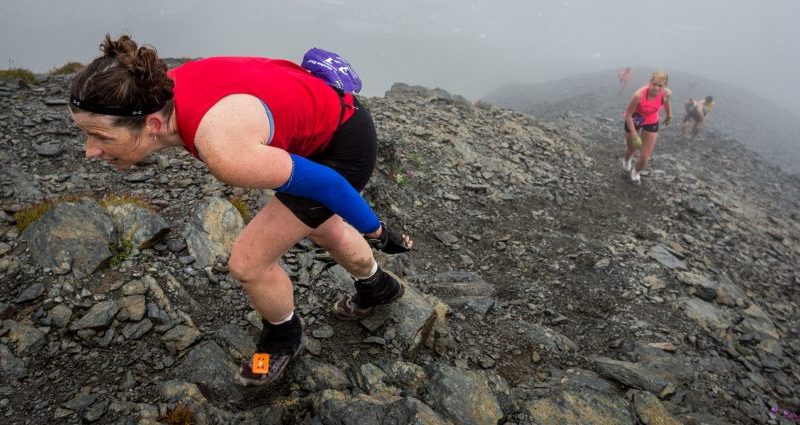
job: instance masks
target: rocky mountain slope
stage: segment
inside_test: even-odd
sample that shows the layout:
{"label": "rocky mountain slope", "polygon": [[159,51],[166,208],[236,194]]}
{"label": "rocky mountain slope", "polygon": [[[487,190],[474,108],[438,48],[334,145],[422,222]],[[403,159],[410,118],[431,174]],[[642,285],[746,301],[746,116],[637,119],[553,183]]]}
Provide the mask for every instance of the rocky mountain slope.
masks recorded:
{"label": "rocky mountain slope", "polygon": [[[629,184],[618,162],[622,150],[618,120],[573,108],[554,122],[483,104],[476,106],[445,92],[398,84],[383,97],[364,99],[377,123],[380,140],[378,169],[364,194],[382,218],[416,237],[413,253],[378,260],[408,283],[405,299],[365,321],[344,324],[333,317],[329,307],[352,283],[324,251],[304,240],[283,258],[295,285],[297,308],[310,338],[309,347],[275,388],[241,389],[230,378],[238,363],[251,354],[258,321],[238,284],[228,275],[224,255],[244,219],[230,201],[256,210],[271,194],[227,187],[208,175],[201,163],[179,150],[152,157],[125,174],[83,159],[82,140],[65,111],[67,78],[42,76],[39,85],[20,87],[15,81],[0,81],[0,277],[0,417],[3,423],[186,423],[425,424],[672,424],[789,423],[791,413],[800,411],[799,269],[800,261],[800,180],[763,162],[737,141],[709,131],[692,142],[680,140],[674,128],[665,130],[641,187]],[[18,231],[19,212],[42,199],[60,200],[37,221]]]}
{"label": "rocky mountain slope", "polygon": [[[673,105],[678,122],[684,118],[683,104],[689,97],[697,99],[711,94],[715,97],[716,105],[706,127],[726,137],[737,139],[765,159],[791,173],[800,173],[800,141],[793,125],[800,117],[796,111],[788,111],[776,105],[770,100],[722,82],[677,70],[670,70],[669,86],[673,92]],[[654,69],[634,68],[631,80],[626,89],[621,92],[615,71],[596,72],[568,77],[562,80],[535,84],[514,83],[499,88],[486,96],[484,100],[494,104],[548,119],[552,119],[568,110],[588,115],[600,115],[615,118],[620,118],[634,90],[644,85]]]}

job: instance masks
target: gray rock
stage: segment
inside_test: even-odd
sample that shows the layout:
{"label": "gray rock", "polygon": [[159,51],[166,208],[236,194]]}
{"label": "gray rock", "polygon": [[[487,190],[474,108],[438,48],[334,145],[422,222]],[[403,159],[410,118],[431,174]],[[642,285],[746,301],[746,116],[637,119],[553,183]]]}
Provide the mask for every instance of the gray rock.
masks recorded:
{"label": "gray rock", "polygon": [[438,312],[434,305],[419,292],[397,276],[394,277],[405,285],[405,296],[395,303],[376,307],[374,313],[359,322],[373,332],[379,329],[390,318],[396,322],[395,326],[398,340],[403,348],[404,353],[411,358],[415,357],[422,345],[428,337],[436,320]]}
{"label": "gray rock", "polygon": [[151,179],[155,176],[155,169],[149,168],[142,171],[138,171],[132,172],[124,176],[124,179],[129,182],[137,183],[140,182],[144,182]]}
{"label": "gray rock", "polygon": [[8,331],[7,337],[9,342],[15,353],[19,356],[25,356],[34,354],[44,346],[46,342],[45,335],[37,328],[21,323],[16,322],[9,320],[2,321],[2,327]]}
{"label": "gray rock", "polygon": [[133,204],[122,204],[120,205],[109,205],[106,210],[113,221],[121,240],[126,240],[131,242],[133,246],[142,249],[149,248],[157,241],[164,237],[170,230],[166,221],[160,215],[140,206]]}
{"label": "gray rock", "polygon": [[87,313],[81,318],[73,322],[70,326],[70,330],[75,331],[83,329],[103,329],[109,326],[119,310],[119,308],[114,300],[106,300],[93,305]]}
{"label": "gray rock", "polygon": [[0,320],[4,320],[10,317],[12,313],[12,310],[10,305],[6,303],[0,302]]}
{"label": "gray rock", "polygon": [[37,154],[44,157],[52,157],[60,155],[64,152],[64,148],[63,144],[59,142],[54,141],[52,142],[47,142],[39,144],[34,144],[33,147]]}
{"label": "gray rock", "polygon": [[8,164],[8,161],[4,161],[4,165],[0,171],[0,177],[5,177],[8,181],[8,187],[13,188],[14,198],[19,202],[24,203],[28,203],[40,201],[44,196],[38,183],[31,174],[23,172]]}
{"label": "gray rock", "polygon": [[14,302],[18,304],[22,304],[34,300],[39,297],[44,293],[45,288],[43,283],[38,282],[31,285],[24,290],[14,301]]}
{"label": "gray rock", "polygon": [[95,201],[85,199],[79,202],[68,202],[57,204],[49,210],[37,221],[29,225],[22,233],[22,238],[28,243],[32,258],[39,267],[59,268],[63,265],[56,259],[60,257],[60,252],[66,252],[72,260],[72,270],[78,277],[91,274],[113,256],[108,246],[116,243],[116,233],[112,221]]}
{"label": "gray rock", "polygon": [[566,390],[547,398],[542,398],[531,402],[526,408],[536,425],[583,425],[592,424],[615,425],[630,425],[636,422],[629,412],[629,407],[625,401],[612,393],[605,394],[588,389],[580,391]]}
{"label": "gray rock", "polygon": [[140,338],[143,336],[153,328],[153,323],[149,319],[145,319],[135,323],[130,323],[126,325],[122,328],[121,332],[124,337],[129,340],[135,340]]}
{"label": "gray rock", "polygon": [[171,402],[205,402],[206,398],[202,394],[197,385],[180,380],[170,380],[157,385],[157,389],[162,398]]}
{"label": "gray rock", "polygon": [[687,267],[685,263],[677,258],[664,246],[659,244],[652,247],[648,253],[649,256],[657,261],[664,266],[670,269],[686,269]]}
{"label": "gray rock", "polygon": [[351,398],[343,393],[331,391],[323,393],[324,400],[317,403],[316,414],[312,419],[319,424],[361,425],[381,425],[390,423],[399,424],[432,425],[445,425],[450,423],[442,418],[429,407],[416,399],[410,398],[403,398],[386,394],[372,395],[359,394]]}
{"label": "gray rock", "polygon": [[243,396],[240,387],[233,382],[232,378],[238,371],[238,366],[233,363],[221,347],[212,341],[203,341],[189,351],[182,363],[175,368],[174,372],[176,377],[185,381],[200,384],[207,390],[206,394],[210,394],[232,403],[241,402]]}
{"label": "gray rock", "polygon": [[523,339],[543,348],[553,353],[572,352],[577,350],[578,348],[569,338],[545,326],[532,323],[521,323],[519,329],[520,335]]}
{"label": "gray rock", "polygon": [[604,357],[598,357],[595,363],[597,368],[602,375],[608,378],[613,379],[627,386],[648,391],[657,395],[662,398],[674,392],[676,387],[671,383],[657,376],[650,370],[639,364],[615,360]]}
{"label": "gray rock", "polygon": [[195,327],[183,325],[177,325],[168,331],[162,336],[162,340],[165,346],[172,354],[176,354],[186,349],[203,336]]}
{"label": "gray rock", "polygon": [[63,328],[66,327],[73,314],[72,310],[68,307],[62,304],[58,304],[51,309],[48,313],[48,317],[53,325]]}
{"label": "gray rock", "polygon": [[318,361],[306,356],[300,356],[291,363],[288,372],[289,376],[303,389],[310,392],[314,392],[324,390],[345,390],[351,386],[350,382],[344,372],[335,366]]}
{"label": "gray rock", "polygon": [[476,312],[482,317],[496,304],[496,290],[494,285],[487,282],[478,275],[470,272],[462,271],[454,271],[436,274],[429,279],[425,279],[426,288],[449,306],[455,308],[466,307]]}
{"label": "gray rock", "polygon": [[635,411],[640,421],[645,425],[681,425],[681,423],[672,416],[655,396],[648,392],[633,391],[633,403]]}
{"label": "gray rock", "polygon": [[0,370],[8,376],[19,379],[24,378],[28,375],[28,373],[22,361],[15,356],[5,344],[0,344]]}
{"label": "gray rock", "polygon": [[690,272],[678,272],[677,275],[680,281],[694,288],[697,296],[706,301],[713,301],[717,295],[717,284],[705,276]]}
{"label": "gray rock", "polygon": [[759,342],[758,348],[767,353],[773,353],[777,348],[781,337],[772,320],[764,310],[754,303],[742,312],[744,318],[737,328],[744,333],[755,337]]}
{"label": "gray rock", "polygon": [[121,321],[139,321],[144,318],[146,311],[146,298],[142,295],[132,295],[124,297],[117,301],[117,305],[119,308],[116,318]]}
{"label": "gray rock", "polygon": [[390,385],[400,388],[404,395],[416,397],[427,383],[427,374],[422,366],[400,360],[387,361],[379,362],[378,365],[386,374],[385,380]]}
{"label": "gray rock", "polygon": [[122,291],[123,295],[127,296],[134,295],[143,295],[147,294],[147,288],[145,284],[139,280],[132,280],[122,286]]}
{"label": "gray rock", "polygon": [[186,240],[189,253],[196,259],[197,267],[202,268],[214,264],[218,258],[227,258],[235,238],[244,226],[243,220],[237,209],[229,201],[216,197],[211,197],[197,204],[190,219],[188,235]]}
{"label": "gray rock", "polygon": [[256,344],[252,337],[238,326],[233,324],[226,324],[216,331],[214,335],[215,340],[219,343],[221,347],[225,348],[235,361],[239,362],[248,361],[252,356],[256,349]]}
{"label": "gray rock", "polygon": [[389,386],[385,383],[386,373],[377,366],[371,363],[366,363],[350,370],[351,381],[365,392],[369,394],[375,394],[383,392],[399,396],[400,390],[394,387]]}
{"label": "gray rock", "polygon": [[97,401],[98,397],[97,394],[93,394],[89,393],[81,392],[74,397],[70,400],[64,403],[62,406],[67,409],[80,412],[82,411]]}
{"label": "gray rock", "polygon": [[613,393],[615,389],[614,384],[602,378],[594,372],[582,369],[570,369],[565,373],[560,382],[567,388],[574,390],[580,390],[587,389],[595,391],[599,393]]}
{"label": "gray rock", "polygon": [[697,298],[679,300],[678,303],[684,310],[688,317],[696,321],[701,325],[710,330],[719,329],[729,329],[732,325],[732,319],[731,314],[721,308]]}
{"label": "gray rock", "polygon": [[450,421],[460,424],[497,424],[503,416],[502,410],[491,390],[484,375],[471,371],[456,368],[443,363],[435,363],[429,369],[429,382],[427,386],[427,395],[423,400]]}
{"label": "gray rock", "polygon": [[91,405],[86,411],[83,416],[84,420],[89,423],[94,422],[98,420],[105,415],[108,409],[109,401],[107,400],[101,400]]}
{"label": "gray rock", "polygon": [[325,339],[330,338],[334,336],[334,330],[331,326],[326,324],[319,327],[313,330],[312,333],[313,336],[318,339]]}

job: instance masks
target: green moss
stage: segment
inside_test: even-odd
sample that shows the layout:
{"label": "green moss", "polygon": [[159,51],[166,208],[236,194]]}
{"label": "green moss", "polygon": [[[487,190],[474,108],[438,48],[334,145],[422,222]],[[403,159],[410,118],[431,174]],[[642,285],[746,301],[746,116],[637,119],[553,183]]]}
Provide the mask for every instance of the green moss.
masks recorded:
{"label": "green moss", "polygon": [[122,205],[131,204],[147,209],[152,209],[152,207],[147,199],[143,195],[129,194],[120,194],[116,195],[107,195],[102,198],[99,203],[106,210],[109,206],[116,205]]}
{"label": "green moss", "polygon": [[49,209],[53,207],[55,203],[51,200],[48,199],[34,205],[25,208],[14,213],[14,217],[18,231],[21,233],[32,223],[39,220]]}
{"label": "green moss", "polygon": [[114,244],[110,244],[109,248],[114,255],[112,257],[109,261],[109,267],[114,267],[118,265],[124,261],[129,257],[131,252],[133,248],[133,243],[129,240],[122,240],[119,246],[115,246]]}
{"label": "green moss", "polygon": [[68,62],[60,67],[52,69],[50,72],[51,75],[65,75],[74,73],[80,71],[86,66],[78,62]]}
{"label": "green moss", "polygon": [[22,80],[28,83],[35,83],[36,81],[35,75],[30,71],[26,69],[20,68],[9,68],[11,69],[0,70],[0,78],[12,79],[17,80]]}
{"label": "green moss", "polygon": [[244,222],[247,223],[251,220],[251,216],[249,208],[246,203],[242,198],[236,197],[232,197],[228,199],[231,204],[238,210],[241,215]]}

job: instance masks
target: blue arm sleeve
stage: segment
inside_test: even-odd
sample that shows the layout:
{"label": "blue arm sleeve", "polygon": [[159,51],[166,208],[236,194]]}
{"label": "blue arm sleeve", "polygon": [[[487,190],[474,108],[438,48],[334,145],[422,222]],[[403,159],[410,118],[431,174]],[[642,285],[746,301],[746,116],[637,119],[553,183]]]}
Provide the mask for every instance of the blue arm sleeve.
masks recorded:
{"label": "blue arm sleeve", "polygon": [[370,233],[376,231],[380,226],[380,221],[357,191],[339,173],[328,167],[294,154],[290,154],[293,162],[293,169],[288,181],[274,190],[280,192],[312,199],[322,203],[345,220],[362,233]]}

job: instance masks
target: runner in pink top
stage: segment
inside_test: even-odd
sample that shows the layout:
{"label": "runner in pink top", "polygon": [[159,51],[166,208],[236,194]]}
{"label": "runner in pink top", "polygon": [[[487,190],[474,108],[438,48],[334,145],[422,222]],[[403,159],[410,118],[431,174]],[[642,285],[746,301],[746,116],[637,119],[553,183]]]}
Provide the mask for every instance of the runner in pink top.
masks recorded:
{"label": "runner in pink top", "polygon": [[[663,125],[667,125],[671,122],[672,116],[671,107],[669,101],[672,91],[666,87],[668,82],[668,75],[666,71],[660,70],[652,74],[649,84],[635,91],[624,114],[626,150],[623,160],[623,168],[630,173],[631,181],[636,184],[640,184],[640,171],[646,167],[657,140],[659,124],[659,113],[662,108],[666,111],[667,116]],[[635,166],[632,162],[634,152],[641,147],[641,153]]]}

